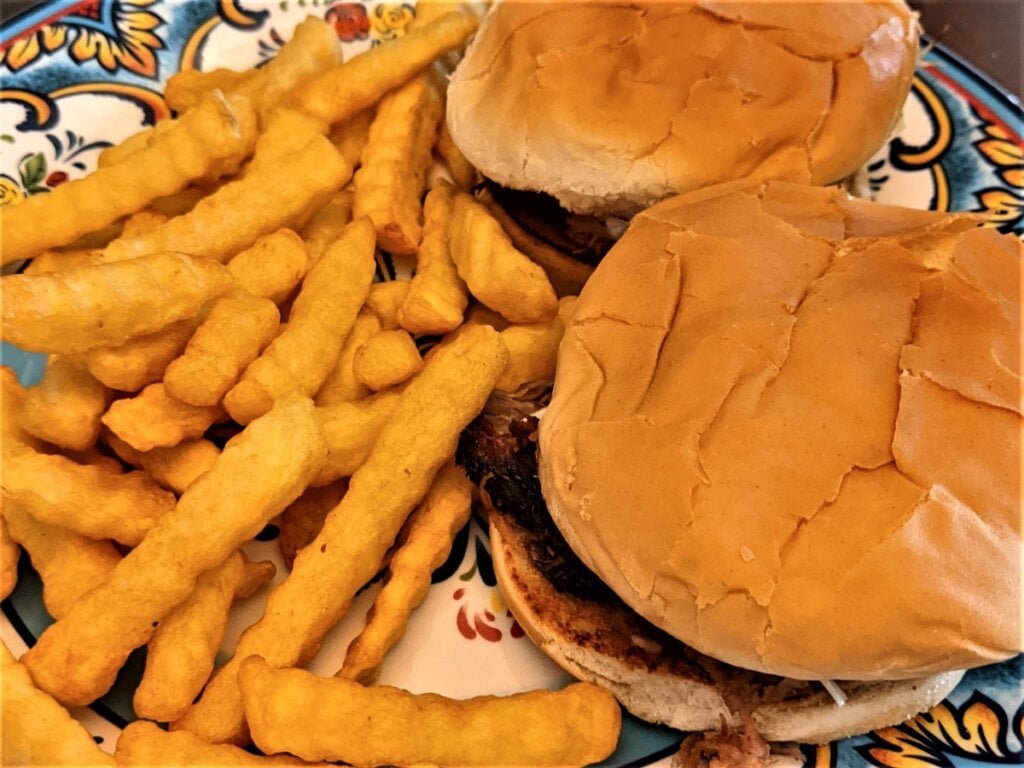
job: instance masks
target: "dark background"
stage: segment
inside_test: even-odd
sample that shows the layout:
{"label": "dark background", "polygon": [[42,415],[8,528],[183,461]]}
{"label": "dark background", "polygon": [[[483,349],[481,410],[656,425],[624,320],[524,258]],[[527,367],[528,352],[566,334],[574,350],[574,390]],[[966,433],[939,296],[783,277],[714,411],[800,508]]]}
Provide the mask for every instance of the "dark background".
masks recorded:
{"label": "dark background", "polygon": [[[1024,37],[1024,0],[910,0],[910,4],[921,13],[923,26],[928,34],[959,54],[1013,93],[1020,96],[1022,92],[1022,61],[1021,50]],[[6,18],[34,4],[17,0],[0,0],[0,19]]]}

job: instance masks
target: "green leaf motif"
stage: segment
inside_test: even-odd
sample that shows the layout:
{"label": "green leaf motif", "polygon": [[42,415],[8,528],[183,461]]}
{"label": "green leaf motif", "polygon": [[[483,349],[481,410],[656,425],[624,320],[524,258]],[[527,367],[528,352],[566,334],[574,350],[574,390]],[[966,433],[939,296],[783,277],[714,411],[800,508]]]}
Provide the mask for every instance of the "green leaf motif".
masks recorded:
{"label": "green leaf motif", "polygon": [[42,153],[37,153],[30,156],[24,160],[19,170],[23,187],[30,191],[34,188],[39,186],[45,177],[47,168],[46,160]]}
{"label": "green leaf motif", "polygon": [[9,134],[0,134],[0,141],[7,143],[15,143],[15,137]]}

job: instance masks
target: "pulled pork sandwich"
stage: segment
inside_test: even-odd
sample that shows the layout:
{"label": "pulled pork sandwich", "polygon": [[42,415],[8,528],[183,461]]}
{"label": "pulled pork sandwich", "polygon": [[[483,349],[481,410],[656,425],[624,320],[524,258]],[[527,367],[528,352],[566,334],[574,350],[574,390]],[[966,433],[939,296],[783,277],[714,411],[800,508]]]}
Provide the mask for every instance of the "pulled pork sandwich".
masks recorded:
{"label": "pulled pork sandwich", "polygon": [[821,743],[901,721],[945,698],[967,668],[998,662],[1021,652],[1021,388],[1019,352],[1021,244],[1015,237],[978,227],[974,215],[914,211],[849,199],[841,190],[746,180],[682,195],[639,214],[584,288],[562,342],[554,385],[496,397],[463,437],[459,453],[490,509],[495,570],[510,607],[532,640],[576,677],[605,685],[637,717],[691,731],[746,725],[732,746],[769,740]]}

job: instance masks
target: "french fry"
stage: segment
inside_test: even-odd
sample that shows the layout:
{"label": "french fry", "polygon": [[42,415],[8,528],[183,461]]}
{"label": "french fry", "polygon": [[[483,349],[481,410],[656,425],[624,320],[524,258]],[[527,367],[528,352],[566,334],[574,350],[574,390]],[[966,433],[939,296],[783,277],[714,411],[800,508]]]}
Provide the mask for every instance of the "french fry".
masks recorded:
{"label": "french fry", "polygon": [[68,705],[89,703],[108,690],[131,651],[147,643],[155,629],[154,625],[191,594],[199,575],[222,562],[300,494],[319,470],[326,452],[310,399],[291,396],[280,401],[269,415],[259,419],[228,443],[214,467],[189,487],[174,509],[158,523],[144,540],[122,560],[106,581],[81,599],[68,615],[46,629],[24,660],[37,684]]}
{"label": "french fry", "polygon": [[99,252],[93,249],[74,249],[63,251],[46,251],[33,258],[22,272],[22,274],[33,276],[63,272],[82,266],[99,263]]}
{"label": "french fry", "polygon": [[[320,678],[301,669],[277,669],[259,656],[249,656],[240,667],[238,677],[243,694],[245,713],[255,744],[264,752],[286,752],[308,760],[339,760],[362,765],[419,764],[474,766],[552,766],[585,765],[603,760],[615,750],[621,726],[620,707],[610,692],[593,683],[576,683],[558,691],[533,691],[504,697],[484,696],[463,700],[450,699],[434,694],[415,694],[388,686],[365,687],[344,678]],[[316,707],[303,707],[301,702],[316,702]],[[371,719],[371,728],[356,726]]]}
{"label": "french fry", "polygon": [[376,679],[385,655],[401,639],[412,611],[422,603],[430,587],[432,573],[447,557],[455,535],[468,522],[472,503],[472,485],[461,468],[451,462],[439,472],[428,494],[410,516],[398,540],[398,547],[391,559],[383,586],[368,613],[365,629],[349,644],[340,676],[365,684],[372,682]]}
{"label": "french fry", "polygon": [[237,71],[225,68],[218,68],[210,71],[183,70],[171,76],[164,86],[164,100],[171,109],[181,114],[198,105],[204,96],[215,90],[220,90],[226,93],[237,90],[249,80],[259,75],[260,70]]}
{"label": "french fry", "polygon": [[0,516],[0,600],[5,600],[12,592],[17,584],[18,562],[21,550],[18,544],[11,536],[4,516]]}
{"label": "french fry", "polygon": [[286,108],[277,108],[270,112],[265,121],[265,127],[257,141],[252,161],[245,169],[244,174],[257,173],[264,168],[270,168],[284,157],[301,150],[313,141],[327,132],[326,126],[321,122],[301,112]]}
{"label": "french fry", "polygon": [[303,227],[301,234],[308,250],[310,261],[314,264],[320,260],[326,251],[341,235],[344,230],[352,220],[353,191],[349,186],[337,193],[322,207],[314,213]]}
{"label": "french fry", "polygon": [[496,389],[513,393],[526,384],[553,380],[559,345],[576,302],[576,297],[565,297],[559,301],[558,315],[550,322],[527,325],[513,325],[501,331],[501,336],[510,354],[510,362],[496,385]]}
{"label": "french fry", "polygon": [[5,453],[14,450],[28,448],[39,450],[43,448],[41,441],[23,430],[20,425],[20,413],[27,391],[20,383],[16,375],[12,369],[6,366],[0,365],[0,412],[0,435],[2,439],[0,446]]}
{"label": "french fry", "polygon": [[322,527],[327,515],[340,501],[347,489],[347,481],[340,480],[318,488],[309,488],[282,513],[279,522],[278,546],[286,567],[291,568],[297,552],[314,540]]}
{"label": "french fry", "polygon": [[268,561],[249,563],[241,553],[236,551],[222,563],[199,577],[192,594],[163,618],[148,644],[145,670],[133,698],[133,709],[140,718],[168,723],[183,715],[202,688],[213,669],[215,656],[224,638],[231,603],[238,597],[248,596],[275,574],[275,566]]}
{"label": "french fry", "polygon": [[114,434],[136,450],[145,452],[158,448],[169,448],[185,441],[200,438],[210,426],[224,418],[223,410],[218,406],[197,406],[186,403],[169,395],[162,382],[147,386],[135,398],[126,398],[115,401],[102,418],[102,423]]}
{"label": "french fry", "polygon": [[557,313],[557,298],[544,270],[515,248],[499,224],[483,205],[476,202],[468,195],[461,193],[455,197],[449,231],[450,254],[459,274],[475,297],[514,323],[546,322]]}
{"label": "french fry", "polygon": [[130,156],[150,146],[155,138],[175,126],[177,122],[169,118],[157,122],[153,125],[142,129],[126,138],[119,143],[104,149],[99,153],[97,160],[97,167],[104,168],[122,162]]}
{"label": "french fry", "polygon": [[374,313],[365,308],[358,313],[354,324],[343,344],[336,364],[316,395],[317,406],[324,406],[359,400],[370,394],[369,389],[355,378],[353,364],[356,353],[367,340],[382,329],[381,321]]}
{"label": "french fry", "polygon": [[296,768],[309,767],[330,768],[329,764],[311,764],[294,757],[283,755],[269,756],[257,755],[232,745],[207,743],[184,731],[170,732],[164,730],[154,723],[140,720],[131,723],[121,732],[116,746],[115,757],[119,766],[145,766],[149,768],[160,765],[212,767],[249,766],[272,768]]}
{"label": "french fry", "polygon": [[161,214],[169,218],[182,215],[192,210],[197,203],[213,191],[209,186],[190,186],[176,193],[158,198],[151,203],[147,209]]}
{"label": "french fry", "polygon": [[151,229],[164,223],[169,217],[161,213],[148,210],[144,210],[129,216],[126,220],[119,238],[129,239],[144,235]]}
{"label": "french fry", "polygon": [[177,321],[194,316],[207,301],[224,293],[232,287],[234,280],[226,268],[210,260],[194,259],[179,253],[155,253],[122,263],[85,266],[57,274],[36,276],[14,275],[2,277],[3,309],[3,338],[24,349],[32,351],[73,354],[104,346],[116,346],[133,338],[158,331]]}
{"label": "french fry", "polygon": [[135,392],[161,380],[168,365],[182,353],[205,314],[204,309],[194,316],[181,320],[153,333],[131,339],[123,344],[115,347],[99,347],[86,352],[85,359],[89,372],[98,380],[109,388],[126,392]]}
{"label": "french fry", "polygon": [[4,516],[12,538],[24,549],[43,584],[43,602],[49,614],[56,619],[64,617],[82,596],[103,582],[122,558],[111,541],[90,539],[66,529],[46,524],[35,519],[20,505],[7,503],[4,509]]}
{"label": "french fry", "polygon": [[113,539],[128,546],[136,546],[158,520],[174,507],[174,496],[156,485],[144,472],[133,472],[121,474],[98,465],[81,465],[63,456],[44,454],[24,449],[8,450],[5,445],[4,456],[3,497],[4,505],[19,505],[36,519],[49,525],[64,528],[91,539]]}
{"label": "french fry", "polygon": [[49,450],[41,451],[45,453],[58,453],[78,464],[98,467],[112,473],[119,474],[124,472],[125,468],[119,459],[101,452],[95,445],[83,451],[75,451],[63,450],[58,452]]}
{"label": "french fry", "polygon": [[449,251],[448,232],[455,192],[451,185],[441,180],[428,194],[424,203],[424,224],[422,241],[417,256],[416,272],[412,280],[410,290],[401,307],[398,317],[400,325],[412,334],[442,334],[453,330],[461,324],[468,300],[466,285],[459,276]]}
{"label": "french fry", "polygon": [[146,452],[136,450],[108,430],[103,437],[104,442],[125,462],[147,472],[157,484],[180,495],[197,479],[212,468],[220,454],[220,449],[210,441],[204,439],[182,442],[172,447],[164,448],[156,448]]}
{"label": "french fry", "polygon": [[325,486],[341,478],[350,477],[365,462],[386,422],[392,417],[401,393],[393,390],[360,400],[317,408],[317,415],[328,449],[327,460],[312,485],[316,487]]}
{"label": "french fry", "polygon": [[102,751],[84,727],[50,696],[36,688],[24,666],[16,661],[5,644],[0,643],[0,694],[3,756],[4,765],[77,766],[96,765],[115,766],[114,758]]}
{"label": "french fry", "polygon": [[298,392],[311,396],[317,392],[336,363],[340,350],[339,340],[349,332],[359,309],[367,297],[375,268],[373,227],[369,220],[363,219],[352,223],[308,274],[292,306],[287,326],[247,369],[241,379],[224,397],[224,405],[234,420],[244,424],[269,410],[275,400],[290,392]]}
{"label": "french fry", "polygon": [[399,312],[410,291],[412,281],[403,279],[397,279],[374,283],[371,287],[365,306],[380,319],[382,330],[391,331],[399,328]]}
{"label": "french fry", "polygon": [[424,75],[416,78],[385,96],[380,102],[361,157],[361,164],[354,177],[354,213],[356,217],[369,216],[375,224],[379,246],[386,251],[399,254],[414,254],[418,248],[422,234],[420,201],[425,187],[426,174],[431,162],[431,149],[442,114],[441,98],[430,78]]}
{"label": "french fry", "polygon": [[3,232],[2,263],[31,257],[46,249],[67,244],[92,231],[107,226],[123,216],[141,210],[154,200],[179,191],[224,163],[241,159],[251,153],[256,137],[256,119],[251,105],[245,100],[228,101],[212,97],[176,121],[174,127],[154,137],[151,143],[127,159],[96,171],[86,177],[66,182],[45,195],[34,195],[18,205],[0,208],[0,228]]}
{"label": "french fry", "polygon": [[94,445],[100,429],[100,421],[109,399],[109,390],[89,373],[79,360],[61,356],[51,356],[42,380],[35,386],[27,390],[20,413],[20,424],[25,431],[44,441],[69,450],[82,451]]}
{"label": "french fry", "polygon": [[232,258],[228,263],[228,269],[235,278],[239,286],[253,295],[269,299],[276,304],[281,304],[289,298],[308,271],[310,264],[309,254],[302,240],[293,230],[283,228],[261,237],[250,247]]}
{"label": "french fry", "polygon": [[263,617],[243,633],[232,659],[214,675],[203,696],[174,727],[184,728],[210,741],[241,741],[246,734],[237,674],[240,662],[247,656],[259,653],[275,666],[289,666],[312,657],[324,636],[346,611],[354,595],[375,573],[410,511],[426,495],[436,473],[453,455],[460,432],[481,409],[508,358],[496,331],[481,326],[467,329],[435,350],[422,373],[407,385],[367,460],[351,478],[347,494],[329,515],[318,537],[297,555],[290,576],[271,591]]}
{"label": "french fry", "polygon": [[357,380],[372,391],[380,391],[404,382],[419,371],[422,367],[423,362],[415,343],[411,336],[404,330],[381,331],[369,338],[357,352],[353,364],[353,372]]}
{"label": "french fry", "polygon": [[479,176],[475,168],[462,153],[454,142],[448,129],[446,121],[441,121],[434,148],[437,153],[443,161],[451,176],[455,188],[462,192],[469,192],[477,184]]}
{"label": "french fry", "polygon": [[370,127],[374,119],[375,109],[369,108],[361,111],[345,121],[335,125],[328,134],[331,141],[353,167],[358,165],[363,150],[368,140]]}
{"label": "french fry", "polygon": [[292,102],[294,106],[332,125],[349,119],[378,102],[383,95],[411,79],[441,55],[456,48],[476,30],[478,22],[475,16],[453,11],[418,30],[411,31],[402,37],[375,47],[338,66],[328,69],[306,83],[295,92]]}
{"label": "french fry", "polygon": [[110,261],[132,259],[142,254],[168,250],[225,261],[251,245],[261,236],[295,224],[309,214],[311,205],[342,187],[351,177],[352,169],[325,137],[319,136],[301,149],[249,170],[243,179],[226,183],[201,200],[188,213],[172,218],[143,237],[111,244],[103,251],[103,259]]}
{"label": "french fry", "polygon": [[189,342],[183,355],[169,364],[165,372],[163,384],[168,395],[194,406],[216,406],[237,382],[242,373],[276,335],[280,319],[280,313],[275,303],[269,299],[258,297],[243,291],[238,291],[217,300]]}

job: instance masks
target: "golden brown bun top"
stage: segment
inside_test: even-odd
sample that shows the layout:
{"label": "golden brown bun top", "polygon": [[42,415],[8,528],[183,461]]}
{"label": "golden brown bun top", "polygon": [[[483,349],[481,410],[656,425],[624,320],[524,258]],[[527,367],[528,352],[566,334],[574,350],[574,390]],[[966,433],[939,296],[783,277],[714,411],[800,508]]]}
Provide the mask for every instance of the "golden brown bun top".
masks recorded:
{"label": "golden brown bun top", "polygon": [[796,678],[877,679],[909,677],[1000,661],[1022,650],[1020,612],[1021,493],[1020,240],[975,226],[975,217],[915,211],[850,200],[838,190],[772,182],[764,184],[734,183],[673,198],[639,215],[584,288],[561,347],[553,398],[540,426],[541,482],[553,518],[579,556],[637,612],[702,652],[738,666]]}
{"label": "golden brown bun top", "polygon": [[570,209],[582,212],[629,214],[676,193],[742,177],[779,178],[823,184],[842,179],[864,164],[891,133],[906,98],[917,57],[918,31],[916,20],[902,0],[817,0],[813,2],[738,2],[734,0],[700,0],[696,2],[542,2],[506,0],[495,4],[450,82],[448,108],[449,131],[461,150],[485,175],[508,187],[546,191]]}

